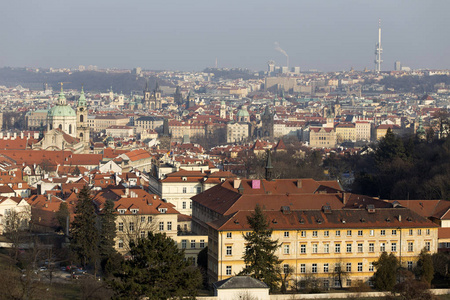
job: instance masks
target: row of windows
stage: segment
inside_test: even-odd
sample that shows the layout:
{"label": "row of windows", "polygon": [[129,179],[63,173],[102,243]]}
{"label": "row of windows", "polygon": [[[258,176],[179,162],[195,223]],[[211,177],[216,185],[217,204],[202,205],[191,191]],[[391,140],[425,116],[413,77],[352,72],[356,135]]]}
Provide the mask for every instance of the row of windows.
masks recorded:
{"label": "row of windows", "polygon": [[[291,254],[291,249],[290,244],[283,244],[282,250],[285,255]],[[334,253],[341,253],[342,247],[341,243],[334,243]],[[345,253],[352,253],[354,249],[353,248],[353,244],[347,243],[345,246]],[[397,242],[391,242],[390,249],[391,252],[398,252],[398,246]],[[388,249],[385,242],[379,242],[380,252],[388,251]],[[358,243],[356,249],[358,253],[364,253],[364,247],[363,243]],[[300,254],[307,254],[307,249],[306,244],[300,244]],[[326,242],[323,246],[323,253],[330,253],[330,244]],[[414,242],[408,242],[407,245],[408,252],[414,252]],[[368,243],[368,252],[375,252],[375,243]],[[226,255],[231,257],[232,253],[232,246],[226,246]],[[318,244],[312,244],[311,253],[318,253]],[[431,242],[425,242],[425,247],[427,251],[431,251]]]}
{"label": "row of windows", "polygon": [[[345,268],[345,272],[353,272],[355,271],[352,266],[352,263],[341,264],[339,263],[335,263],[333,272],[336,273],[343,271],[341,268]],[[319,265],[316,263],[312,263],[310,269],[310,273],[319,273],[320,271]],[[322,267],[322,273],[330,273],[330,263],[324,263]],[[358,262],[356,266],[356,272],[363,272],[364,270],[362,262]],[[307,269],[306,264],[300,264],[300,273],[305,274],[307,273]],[[289,273],[289,264],[283,264],[283,271],[285,274]],[[226,275],[232,275],[232,266],[226,266]],[[408,270],[412,270],[413,266],[413,262],[408,260],[407,264]],[[368,272],[374,272],[374,266],[371,262],[368,267]],[[347,285],[349,286],[352,284],[347,282]]]}
{"label": "row of windows", "polygon": [[[336,263],[334,265],[334,269],[330,269],[331,264],[325,262],[322,266],[322,270],[317,263],[313,263],[309,269],[311,273],[319,273],[321,269],[323,273],[329,273],[331,272],[338,273],[342,271],[349,272],[364,272],[363,262],[358,262],[356,266],[356,270],[352,267],[352,263],[344,263],[346,264]],[[300,264],[300,273],[307,274],[307,264]],[[283,264],[283,271],[285,274],[289,272],[289,264]],[[372,262],[370,262],[367,271],[370,272],[374,272],[374,266]],[[413,261],[407,261],[407,266],[408,270],[412,270],[413,266]]]}
{"label": "row of windows", "polygon": [[[341,232],[341,230],[336,230],[335,232],[335,236],[338,237],[345,234],[347,236],[353,236],[354,231],[350,230],[348,230]],[[393,236],[397,236],[400,232],[396,229],[392,229],[391,231],[391,235]],[[312,233],[312,237],[319,237],[319,231],[313,229]],[[322,232],[324,238],[325,237],[329,237],[330,235],[330,230],[326,230]],[[359,238],[363,236],[363,230],[356,230],[356,234]],[[307,235],[307,231],[303,230],[299,232],[301,237],[306,237]],[[380,231],[380,236],[386,236],[387,232],[387,230],[383,229],[381,230]],[[291,236],[289,231],[285,231],[283,235],[283,236],[287,238]],[[375,231],[376,230],[372,229],[369,232],[369,236],[375,236]],[[411,237],[414,233],[414,230],[409,228],[408,233]],[[422,229],[417,229],[417,235],[422,235]],[[426,229],[425,231],[426,235],[430,235],[430,229]]]}
{"label": "row of windows", "polygon": [[[186,209],[187,208],[187,204],[184,200],[182,203],[182,209]],[[192,202],[190,202],[190,209],[192,209]]]}
{"label": "row of windows", "polygon": [[[343,234],[347,236],[353,236],[353,231],[351,230],[347,230],[342,233]],[[396,229],[392,229],[391,231],[391,235],[396,237],[399,233],[400,232]],[[319,231],[315,230],[311,231],[312,237],[319,237]],[[325,237],[329,237],[330,235],[330,230],[326,230],[322,232],[324,238]],[[363,236],[363,230],[357,230],[356,232],[356,236],[361,237]],[[300,232],[300,236],[303,237],[307,237],[307,231],[303,230],[301,231]],[[290,237],[290,232],[288,231],[284,231],[283,235],[286,239]],[[380,236],[386,236],[387,231],[383,229],[381,230],[380,231]],[[335,237],[340,237],[341,235],[341,230],[336,230],[335,233]],[[408,233],[409,237],[410,236],[414,235],[414,230],[409,228]],[[375,236],[375,231],[376,230],[372,229],[369,232],[369,236]],[[417,235],[422,235],[422,229],[417,229]],[[231,232],[227,232],[227,238],[231,238],[232,237],[232,233]],[[430,235],[430,229],[426,229],[425,232],[426,235]]]}
{"label": "row of windows", "polygon": [[[187,249],[188,240],[183,239],[181,242],[182,249]],[[196,247],[196,240],[191,240],[190,243],[190,247],[191,249],[195,249]],[[203,240],[200,240],[199,245],[200,248],[204,248],[205,246],[205,240],[201,239]]]}
{"label": "row of windows", "polygon": [[[188,240],[182,240],[181,244],[182,248],[183,249],[187,249]],[[191,240],[190,243],[190,247],[191,249],[195,249],[196,247],[196,240]],[[119,240],[118,243],[118,247],[119,249],[123,249],[124,248],[124,244],[123,240]],[[205,248],[205,239],[204,241],[203,239],[199,241],[199,248]],[[145,231],[141,231],[141,238],[145,238],[146,233]]]}
{"label": "row of windows", "polygon": [[[201,193],[202,191],[202,187],[197,187],[195,190],[197,194]],[[187,193],[187,187],[182,187],[182,193]],[[194,193],[194,189],[192,186],[191,189],[190,193]]]}
{"label": "row of windows", "polygon": [[[135,230],[135,223],[133,222],[129,222],[128,225],[128,231],[130,232],[134,232]],[[118,225],[118,230],[119,232],[123,232],[124,230],[124,224],[123,222],[119,222]],[[165,224],[162,220],[160,223],[159,221],[159,227],[158,227],[160,231],[164,231]],[[168,221],[166,227],[168,231],[172,230],[172,222],[170,221]],[[152,217],[148,217],[149,222],[153,221],[150,218]],[[141,217],[141,219],[142,221],[142,218],[146,218],[145,217]],[[145,219],[144,220],[145,222]]]}
{"label": "row of windows", "polygon": [[[346,243],[345,246],[345,253],[352,253],[354,249],[352,243]],[[341,253],[342,248],[340,243],[334,243],[334,253]],[[407,252],[414,252],[414,242],[407,242]],[[323,253],[330,253],[330,243],[323,243]],[[290,244],[283,244],[283,254],[290,254]],[[358,243],[356,249],[359,254],[364,252],[364,243]],[[386,242],[379,242],[380,252],[384,252],[387,251]],[[307,249],[306,244],[300,244],[300,254],[307,254]],[[397,252],[397,242],[391,242],[390,248],[391,252]],[[318,253],[318,243],[313,243],[311,249],[311,253]],[[375,252],[375,243],[368,243],[368,252]],[[427,241],[425,243],[425,247],[427,251],[431,251],[431,242]]]}
{"label": "row of windows", "polygon": [[[352,272],[352,263],[341,264],[339,263],[335,263],[333,272],[336,273],[343,271],[348,272]],[[320,271],[319,267],[317,263],[312,263],[314,264],[311,264],[310,272],[313,273],[319,273]],[[328,263],[324,263],[323,266],[323,273],[329,273],[330,271],[330,264]],[[358,262],[356,267],[356,271],[359,272],[363,272],[363,264],[362,262]],[[307,271],[306,264],[300,264],[300,273],[307,273]],[[374,269],[373,263],[370,263],[369,266],[368,271],[373,273]],[[286,263],[283,267],[285,274],[289,267]],[[340,269],[345,268],[345,271]],[[353,272],[355,271],[354,269]]]}

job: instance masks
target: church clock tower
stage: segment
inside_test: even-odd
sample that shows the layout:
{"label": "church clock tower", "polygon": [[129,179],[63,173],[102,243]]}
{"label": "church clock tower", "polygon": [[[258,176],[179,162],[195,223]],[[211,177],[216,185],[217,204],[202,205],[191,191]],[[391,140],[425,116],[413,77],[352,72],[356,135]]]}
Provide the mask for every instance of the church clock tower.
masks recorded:
{"label": "church clock tower", "polygon": [[79,99],[78,100],[76,113],[77,117],[77,129],[78,137],[83,144],[84,144],[85,150],[88,150],[90,145],[90,131],[88,123],[88,113],[84,91],[83,86],[81,92]]}

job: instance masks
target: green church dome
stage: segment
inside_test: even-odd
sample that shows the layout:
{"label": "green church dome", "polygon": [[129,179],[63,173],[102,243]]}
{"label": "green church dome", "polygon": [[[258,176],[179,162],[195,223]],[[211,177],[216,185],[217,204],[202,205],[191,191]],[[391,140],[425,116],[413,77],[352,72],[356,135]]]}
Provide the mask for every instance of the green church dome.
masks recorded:
{"label": "green church dome", "polygon": [[74,110],[68,105],[57,105],[53,107],[48,111],[48,116],[51,117],[68,117],[75,116],[76,118],[76,114]]}
{"label": "green church dome", "polygon": [[242,107],[237,113],[237,115],[235,116],[240,117],[248,117],[249,115],[248,111],[246,109],[242,109]]}

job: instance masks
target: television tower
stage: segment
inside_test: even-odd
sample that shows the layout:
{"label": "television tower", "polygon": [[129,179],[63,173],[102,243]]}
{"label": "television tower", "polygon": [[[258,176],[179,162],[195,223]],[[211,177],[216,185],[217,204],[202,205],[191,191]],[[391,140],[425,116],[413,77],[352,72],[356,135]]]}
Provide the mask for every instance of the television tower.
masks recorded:
{"label": "television tower", "polygon": [[379,18],[378,36],[378,42],[376,45],[375,53],[376,55],[375,62],[374,60],[376,67],[376,73],[380,73],[381,71],[381,63],[383,62],[381,58],[381,55],[383,51],[382,49],[381,42],[381,21]]}

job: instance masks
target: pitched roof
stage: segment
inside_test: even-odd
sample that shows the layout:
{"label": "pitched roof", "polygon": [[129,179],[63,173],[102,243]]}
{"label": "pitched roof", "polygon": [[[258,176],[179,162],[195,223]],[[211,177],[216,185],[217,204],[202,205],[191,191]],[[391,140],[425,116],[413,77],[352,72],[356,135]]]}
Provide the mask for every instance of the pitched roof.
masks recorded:
{"label": "pitched roof", "polygon": [[286,148],[286,147],[282,139],[280,139],[275,147],[276,152],[277,151],[280,150],[285,150]]}
{"label": "pitched roof", "polygon": [[[333,188],[331,193],[327,193],[326,189],[321,193],[315,193],[322,184],[312,179],[301,179],[297,180],[289,179],[281,179],[270,181],[264,180],[230,179],[190,198],[195,202],[212,210],[220,214],[225,215],[233,213],[240,210],[253,210],[256,204],[261,204],[265,210],[277,210],[282,206],[290,206],[294,209],[320,209],[323,205],[328,204],[335,208],[341,208],[343,204],[341,191],[337,194]],[[239,186],[239,189],[234,187],[234,185]],[[329,182],[323,182],[325,186]]]}
{"label": "pitched roof", "polygon": [[130,152],[125,153],[126,156],[132,161],[136,161],[142,159],[149,158],[152,156],[146,150],[142,149],[137,149],[139,150],[134,150]]}
{"label": "pitched roof", "polygon": [[439,219],[443,219],[450,220],[450,201],[444,200],[389,200],[389,202],[394,203],[396,202],[402,206],[410,209],[423,216],[428,218],[433,217]]}
{"label": "pitched roof", "polygon": [[253,278],[249,276],[235,276],[221,281],[219,281],[213,284],[214,288],[219,289],[252,289],[256,288],[269,289],[269,287],[263,282],[259,280]]}
{"label": "pitched roof", "polygon": [[[357,229],[366,228],[403,228],[426,227],[436,228],[438,225],[410,210],[405,208],[390,208],[386,209],[377,209],[375,213],[371,213],[365,209],[332,209],[330,213],[326,213],[322,210],[291,210],[287,213],[280,210],[275,211],[267,210],[263,210],[266,217],[270,222],[270,227],[276,230],[326,229],[331,228],[353,228]],[[225,216],[220,219],[207,223],[212,227],[218,230],[249,230],[250,228],[246,218],[253,213],[253,210],[242,210],[232,215]]]}

